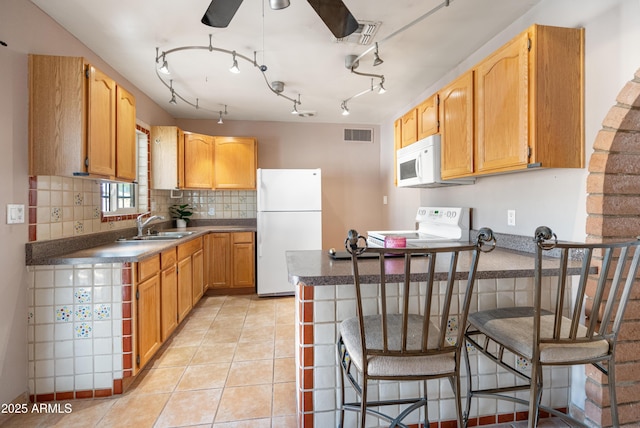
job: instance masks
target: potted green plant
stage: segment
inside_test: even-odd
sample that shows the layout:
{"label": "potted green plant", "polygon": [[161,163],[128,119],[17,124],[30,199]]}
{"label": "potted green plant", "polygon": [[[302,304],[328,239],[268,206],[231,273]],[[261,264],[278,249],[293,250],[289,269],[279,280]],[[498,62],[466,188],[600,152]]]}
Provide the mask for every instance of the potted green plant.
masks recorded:
{"label": "potted green plant", "polygon": [[176,228],[182,228],[186,227],[188,222],[191,221],[189,217],[193,215],[193,207],[188,204],[176,204],[169,207],[169,210],[171,217],[176,219]]}

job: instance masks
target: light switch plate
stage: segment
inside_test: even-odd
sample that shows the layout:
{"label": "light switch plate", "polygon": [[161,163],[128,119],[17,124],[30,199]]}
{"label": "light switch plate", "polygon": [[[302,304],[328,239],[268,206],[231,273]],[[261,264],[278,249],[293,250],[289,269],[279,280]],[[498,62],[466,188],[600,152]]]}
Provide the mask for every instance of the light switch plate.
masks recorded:
{"label": "light switch plate", "polygon": [[25,222],[25,209],[23,204],[7,204],[7,224],[19,224]]}

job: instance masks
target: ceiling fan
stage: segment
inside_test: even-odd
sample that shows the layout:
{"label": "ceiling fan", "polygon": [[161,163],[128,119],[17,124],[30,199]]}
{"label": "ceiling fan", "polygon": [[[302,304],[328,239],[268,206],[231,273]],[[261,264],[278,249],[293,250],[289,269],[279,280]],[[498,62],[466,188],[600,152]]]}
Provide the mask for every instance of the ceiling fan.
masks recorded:
{"label": "ceiling fan", "polygon": [[[325,24],[336,38],[343,38],[351,34],[357,29],[359,25],[342,0],[307,0]],[[243,0],[212,0],[208,8],[201,21],[204,24],[213,27],[222,28],[227,27],[241,4]],[[269,0],[271,9],[282,9],[290,6],[290,0]]]}

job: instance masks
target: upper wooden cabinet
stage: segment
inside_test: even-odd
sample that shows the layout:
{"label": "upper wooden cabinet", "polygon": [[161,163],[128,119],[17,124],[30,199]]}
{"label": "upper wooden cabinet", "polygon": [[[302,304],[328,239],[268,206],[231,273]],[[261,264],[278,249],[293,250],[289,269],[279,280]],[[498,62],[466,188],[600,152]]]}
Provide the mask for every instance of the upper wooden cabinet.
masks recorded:
{"label": "upper wooden cabinet", "polygon": [[439,115],[438,108],[438,94],[434,94],[417,106],[416,110],[417,118],[417,141],[439,132],[439,123],[438,119]]}
{"label": "upper wooden cabinet", "polygon": [[257,149],[256,139],[252,138],[228,137],[215,137],[214,184],[215,189],[256,189]]}
{"label": "upper wooden cabinet", "polygon": [[214,156],[214,137],[200,134],[185,133],[184,137],[182,154],[184,177],[184,188],[201,189],[213,189],[214,166],[213,162]]}
{"label": "upper wooden cabinet", "polygon": [[34,175],[82,176],[94,176],[100,178],[118,179],[134,181],[136,166],[135,144],[135,98],[125,91],[118,92],[118,86],[115,81],[80,57],[68,57],[37,55],[29,55],[29,174]]}
{"label": "upper wooden cabinet", "polygon": [[93,66],[88,65],[87,127],[87,142],[88,172],[92,174],[113,177],[116,171],[116,85],[115,81]]}
{"label": "upper wooden cabinet", "polygon": [[469,176],[474,173],[473,160],[474,117],[473,102],[473,71],[468,71],[443,88],[439,93],[440,99],[439,110],[441,137],[441,177],[445,179]]}
{"label": "upper wooden cabinet", "polygon": [[418,140],[417,115],[417,110],[418,109],[414,108],[401,117],[401,147],[405,147],[417,141]]}
{"label": "upper wooden cabinet", "polygon": [[182,183],[184,179],[182,164],[179,160],[180,159],[181,145],[184,138],[184,134],[182,130],[174,126],[152,126],[150,132],[151,172],[151,187],[154,189],[177,189],[182,188]]}
{"label": "upper wooden cabinet", "polygon": [[135,97],[129,92],[121,86],[116,86],[116,177],[121,180],[132,181],[137,180],[137,150],[136,127],[136,104]]}
{"label": "upper wooden cabinet", "polygon": [[[394,150],[413,143],[413,120],[417,121],[417,140],[438,132],[441,136],[441,174],[443,179],[450,179],[518,171],[530,168],[584,168],[584,29],[533,25],[439,91],[435,100],[431,97],[394,123]],[[434,119],[434,104],[438,113]]]}
{"label": "upper wooden cabinet", "polygon": [[256,189],[257,143],[256,138],[226,137],[217,137],[185,132],[174,126],[151,126],[151,187],[155,189]]}
{"label": "upper wooden cabinet", "polygon": [[523,169],[529,167],[584,167],[583,104],[583,30],[575,29],[534,25],[481,62],[475,69],[476,97],[476,160],[475,167],[478,174],[501,172]]}

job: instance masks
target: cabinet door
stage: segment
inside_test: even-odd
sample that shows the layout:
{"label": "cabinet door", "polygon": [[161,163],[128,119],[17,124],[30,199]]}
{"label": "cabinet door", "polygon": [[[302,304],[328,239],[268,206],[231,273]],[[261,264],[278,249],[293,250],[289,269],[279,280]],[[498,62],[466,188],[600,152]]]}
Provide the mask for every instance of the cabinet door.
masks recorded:
{"label": "cabinet door", "polygon": [[88,94],[87,141],[88,173],[111,177],[115,177],[116,159],[116,82],[93,66],[89,66]]}
{"label": "cabinet door", "polygon": [[180,187],[179,176],[179,165],[181,165],[179,155],[179,142],[183,141],[184,135],[181,129],[174,126],[152,126],[150,132],[151,172],[151,187],[154,189],[176,189]]}
{"label": "cabinet door", "polygon": [[212,260],[212,234],[206,234],[203,238],[203,276],[203,293],[208,289],[210,285],[212,268],[211,266]]}
{"label": "cabinet door", "polygon": [[184,135],[183,153],[184,183],[184,188],[194,188],[213,189],[213,167],[214,141],[213,137],[204,135],[188,133]]}
{"label": "cabinet door", "polygon": [[133,181],[137,178],[137,159],[136,118],[136,105],[134,96],[123,88],[117,85],[116,92],[117,105],[116,114],[116,175],[120,180]]}
{"label": "cabinet door", "polygon": [[29,55],[29,175],[70,176],[76,173],[86,173],[86,166],[85,93],[86,78],[84,73],[85,67],[83,58],[40,55]]}
{"label": "cabinet door", "polygon": [[417,141],[417,109],[414,108],[403,116],[401,119],[401,135],[402,147],[405,147]]}
{"label": "cabinet door", "polygon": [[467,176],[473,174],[473,144],[474,140],[473,127],[474,120],[473,101],[473,71],[468,71],[442,89],[439,94],[440,101],[439,108],[441,139],[441,175],[443,179]]}
{"label": "cabinet door", "polygon": [[214,162],[214,187],[217,189],[256,189],[257,144],[255,138],[221,137],[215,137]]}
{"label": "cabinet door", "polygon": [[211,277],[210,282],[211,286],[215,288],[231,287],[231,235],[228,233],[212,233],[212,240]]}
{"label": "cabinet door", "polygon": [[203,295],[204,289],[204,253],[202,248],[193,253],[192,258],[192,289],[193,287],[192,296],[193,300],[192,305],[194,306],[200,299]]}
{"label": "cabinet door", "polygon": [[178,299],[177,276],[176,264],[170,267],[165,269],[161,272],[161,338],[163,343],[177,327],[178,323]]}
{"label": "cabinet door", "polygon": [[235,243],[233,246],[233,287],[244,288],[255,286],[255,247],[253,243]]}
{"label": "cabinet door", "polygon": [[137,331],[137,341],[138,367],[141,368],[150,360],[161,345],[161,302],[160,281],[158,273],[138,285],[136,295],[137,303],[137,315],[136,319]]}
{"label": "cabinet door", "polygon": [[183,259],[178,262],[178,322],[180,322],[187,316],[191,309],[193,300],[192,297],[193,291],[192,260],[190,256]]}
{"label": "cabinet door", "polygon": [[438,117],[438,95],[434,94],[417,106],[417,139],[420,140],[434,134],[438,133],[439,128]]}
{"label": "cabinet door", "polygon": [[528,127],[529,121],[529,82],[528,71],[529,67],[528,34],[525,32],[504,46],[479,64],[475,70],[476,132],[476,143],[475,164],[476,172],[488,172],[523,167],[528,163],[529,149]]}

